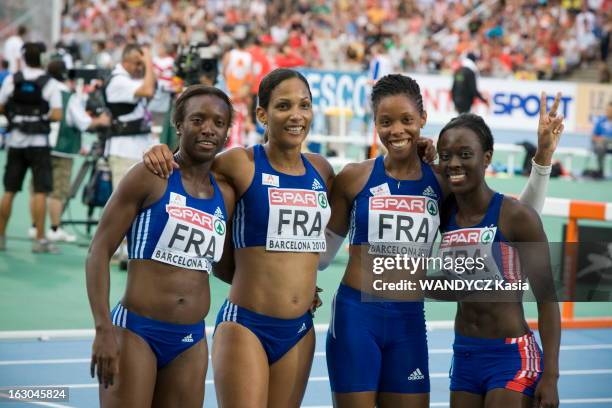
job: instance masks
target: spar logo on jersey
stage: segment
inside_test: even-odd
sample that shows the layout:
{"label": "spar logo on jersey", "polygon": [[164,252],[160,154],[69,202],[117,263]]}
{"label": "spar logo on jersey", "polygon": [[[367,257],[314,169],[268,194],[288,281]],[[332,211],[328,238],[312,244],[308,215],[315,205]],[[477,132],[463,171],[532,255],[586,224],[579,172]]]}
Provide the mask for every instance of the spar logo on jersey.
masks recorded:
{"label": "spar logo on jersey", "polygon": [[375,196],[370,198],[370,210],[377,211],[390,211],[397,212],[420,213],[424,213],[426,205],[426,198],[422,197],[402,196]]}
{"label": "spar logo on jersey", "polygon": [[325,251],[325,245],[324,230],[330,215],[329,203],[325,192],[299,189],[268,188],[269,213],[266,246],[267,250],[306,252],[320,252]]}
{"label": "spar logo on jersey", "polygon": [[436,203],[433,201],[428,201],[427,206],[427,211],[433,216],[437,215],[438,213],[438,209]]}
{"label": "spar logo on jersey", "polygon": [[368,241],[371,245],[375,244],[384,244],[390,246],[384,248],[379,245],[375,249],[370,249],[370,253],[397,251],[397,248],[391,246],[404,245],[408,243],[432,243],[439,225],[438,207],[436,201],[424,196],[389,195],[385,196],[373,196],[369,198],[368,235]]}
{"label": "spar logo on jersey", "polygon": [[497,227],[491,228],[481,228],[465,229],[444,233],[442,238],[441,247],[459,246],[468,245],[488,244],[493,243]]}
{"label": "spar logo on jersey", "polygon": [[166,211],[170,217],[178,221],[183,221],[201,228],[211,231],[213,230],[212,221],[213,219],[211,215],[193,208],[187,207],[178,206],[170,205],[166,205]]}
{"label": "spar logo on jersey", "polygon": [[280,205],[304,207],[317,207],[317,192],[307,190],[287,189],[269,189],[270,205]]}
{"label": "spar logo on jersey", "polygon": [[212,268],[211,261],[218,261],[221,257],[225,231],[225,222],[217,217],[194,208],[171,204],[166,205],[166,211],[169,217],[150,258],[155,260],[180,267],[210,272]]}
{"label": "spar logo on jersey", "polygon": [[225,224],[222,220],[218,219],[216,219],[214,223],[214,228],[215,232],[219,235],[224,235],[225,233]]}

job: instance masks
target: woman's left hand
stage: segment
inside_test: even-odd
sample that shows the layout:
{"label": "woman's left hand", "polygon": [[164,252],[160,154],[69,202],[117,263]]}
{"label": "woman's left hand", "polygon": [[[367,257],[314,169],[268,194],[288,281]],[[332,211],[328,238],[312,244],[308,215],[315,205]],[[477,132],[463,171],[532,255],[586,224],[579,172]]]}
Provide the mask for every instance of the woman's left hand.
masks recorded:
{"label": "woman's left hand", "polygon": [[427,163],[431,164],[436,160],[437,156],[437,152],[432,139],[425,137],[419,137],[417,141],[417,146],[418,154],[421,159]]}
{"label": "woman's left hand", "polygon": [[319,293],[323,291],[323,289],[317,286],[312,304],[310,308],[310,313],[314,318],[314,314],[317,308],[318,308],[322,305],[322,301],[319,295]]}
{"label": "woman's left hand", "polygon": [[545,373],[540,380],[536,389],[533,400],[533,408],[557,408],[559,405],[559,399],[557,385],[558,377],[554,376],[547,376]]}

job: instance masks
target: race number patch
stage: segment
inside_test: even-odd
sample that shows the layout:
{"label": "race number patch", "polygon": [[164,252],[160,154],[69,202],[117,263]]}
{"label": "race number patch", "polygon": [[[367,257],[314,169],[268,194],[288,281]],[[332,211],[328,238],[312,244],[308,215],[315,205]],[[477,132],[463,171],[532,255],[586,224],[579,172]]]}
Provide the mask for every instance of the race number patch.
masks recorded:
{"label": "race number patch", "polygon": [[330,210],[327,195],[324,191],[316,191],[300,189],[268,188],[269,213],[266,243],[266,249],[272,251],[303,252],[324,252],[326,247],[324,231],[330,216]]}
{"label": "race number patch", "polygon": [[[451,258],[456,261],[459,258],[464,258],[464,263],[471,265],[457,270],[452,270],[444,269],[444,272],[450,277],[464,279],[485,279],[504,280],[504,273],[500,271],[494,257],[493,248],[494,239],[497,231],[497,227],[487,227],[485,228],[466,228],[443,233],[442,236],[438,256],[443,259]],[[509,272],[521,267],[518,264],[509,266],[508,274]],[[480,260],[480,262],[466,262],[469,260]],[[512,253],[511,262],[515,259],[514,253]],[[501,258],[505,257],[502,250]],[[511,247],[503,244],[507,248]]]}
{"label": "race number patch", "polygon": [[170,203],[165,207],[169,217],[152,255],[152,259],[183,268],[200,270],[210,272],[212,268],[212,262],[216,262],[221,258],[226,228],[225,221],[218,217],[190,207]]}
{"label": "race number patch", "polygon": [[405,254],[411,256],[428,256],[440,223],[438,205],[435,200],[422,196],[382,195],[369,197],[368,241],[370,245],[369,253],[379,255],[386,255]]}

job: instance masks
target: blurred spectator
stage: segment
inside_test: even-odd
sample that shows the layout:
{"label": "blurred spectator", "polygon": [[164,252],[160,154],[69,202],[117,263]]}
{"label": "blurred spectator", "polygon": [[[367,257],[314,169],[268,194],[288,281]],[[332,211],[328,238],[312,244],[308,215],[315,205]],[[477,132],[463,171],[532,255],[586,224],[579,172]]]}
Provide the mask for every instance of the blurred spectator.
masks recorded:
{"label": "blurred spectator", "polygon": [[104,90],[106,103],[112,117],[112,121],[110,129],[110,137],[106,145],[106,153],[109,157],[109,164],[112,176],[113,189],[115,189],[124,175],[131,166],[141,160],[143,152],[155,142],[151,137],[150,118],[147,109],[148,99],[153,97],[155,90],[155,78],[150,50],[135,44],[128,44],[124,49],[121,63],[116,65]]}
{"label": "blurred spectator", "polygon": [[63,60],[53,60],[48,65],[47,71],[52,77],[61,82],[62,104],[62,116],[55,144],[51,151],[51,158],[53,185],[53,189],[48,198],[47,203],[51,227],[47,232],[47,238],[51,241],[58,241],[73,242],[77,238],[64,230],[60,226],[64,203],[69,198],[71,177],[74,158],[81,150],[81,133],[88,130],[93,131],[100,127],[110,126],[110,116],[105,112],[97,116],[90,116],[85,109],[85,102],[79,94],[75,93],[76,85],[75,78],[68,78],[68,72]]}
{"label": "blurred spectator", "polygon": [[42,68],[41,60],[43,51],[39,43],[26,43],[23,47],[23,59],[24,65],[20,71],[7,77],[0,88],[0,113],[5,113],[9,121],[10,136],[7,143],[8,151],[4,179],[4,192],[0,206],[0,250],[6,250],[6,229],[11,213],[14,197],[21,189],[27,170],[31,168],[34,188],[32,212],[36,229],[36,237],[32,245],[32,252],[58,252],[56,248],[45,239],[46,196],[52,189],[50,148],[49,144],[50,122],[62,119],[60,83],[49,76]]}
{"label": "blurred spectator", "polygon": [[148,108],[152,115],[152,121],[155,126],[162,126],[166,112],[170,109],[171,95],[176,92],[173,81],[174,73],[174,48],[171,44],[161,43],[155,48],[156,54],[153,58],[153,70],[157,80],[157,87],[153,98],[149,103]]}
{"label": "blurred spectator", "polygon": [[1,86],[6,77],[10,75],[9,67],[9,63],[8,61],[3,59],[0,63],[0,86]]}
{"label": "blurred spectator", "polygon": [[462,62],[462,66],[456,70],[453,76],[453,83],[451,91],[452,99],[456,109],[459,114],[470,112],[473,102],[476,97],[488,105],[488,101],[481,95],[477,87],[478,69],[475,63],[476,61],[476,56],[472,53],[468,53]]}
{"label": "blurred spectator", "polygon": [[17,31],[15,35],[10,36],[4,43],[3,59],[9,62],[9,70],[12,74],[16,72],[20,69],[21,55],[23,44],[28,31],[26,27],[22,25],[17,27]]}
{"label": "blurred spectator", "polygon": [[596,119],[592,135],[592,142],[593,150],[596,156],[598,165],[597,176],[603,179],[605,172],[605,157],[608,152],[612,152],[612,100],[607,104],[606,115]]}

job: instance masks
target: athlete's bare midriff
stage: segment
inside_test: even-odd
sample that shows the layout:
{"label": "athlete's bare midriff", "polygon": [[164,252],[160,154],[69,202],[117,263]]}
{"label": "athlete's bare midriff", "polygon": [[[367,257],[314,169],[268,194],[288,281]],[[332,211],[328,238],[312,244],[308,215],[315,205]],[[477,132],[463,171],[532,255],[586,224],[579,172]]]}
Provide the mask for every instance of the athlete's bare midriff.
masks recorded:
{"label": "athlete's bare midriff", "polygon": [[464,336],[484,338],[520,337],[528,332],[529,328],[523,316],[524,316],[522,303],[512,302],[459,302],[457,309],[457,313],[455,321],[455,330],[460,334]]}
{"label": "athlete's bare midriff", "polygon": [[199,322],[208,314],[210,307],[209,275],[205,272],[184,269],[148,260],[130,260],[128,267],[128,275],[126,291],[121,303],[129,310],[139,315],[153,319],[178,324],[194,324]]}
{"label": "athlete's bare midriff", "polygon": [[235,271],[229,297],[231,302],[254,312],[273,317],[287,319],[298,318],[308,311],[314,299],[316,279],[316,272],[319,259],[318,253],[273,252],[265,250],[265,247],[249,247],[235,250]]}
{"label": "athlete's bare midriff", "polygon": [[[419,280],[424,279],[425,275],[425,271],[418,271],[413,274],[403,271],[397,271],[387,270],[381,274],[374,274],[372,266],[372,255],[367,255],[369,244],[363,245],[351,245],[349,249],[349,260],[342,281],[343,284],[360,291],[378,297],[383,297],[392,300],[406,301],[423,300],[423,295],[419,285]],[[402,280],[407,280],[415,283],[414,290],[375,290],[373,285],[375,280],[383,280],[386,282],[398,282]]]}

